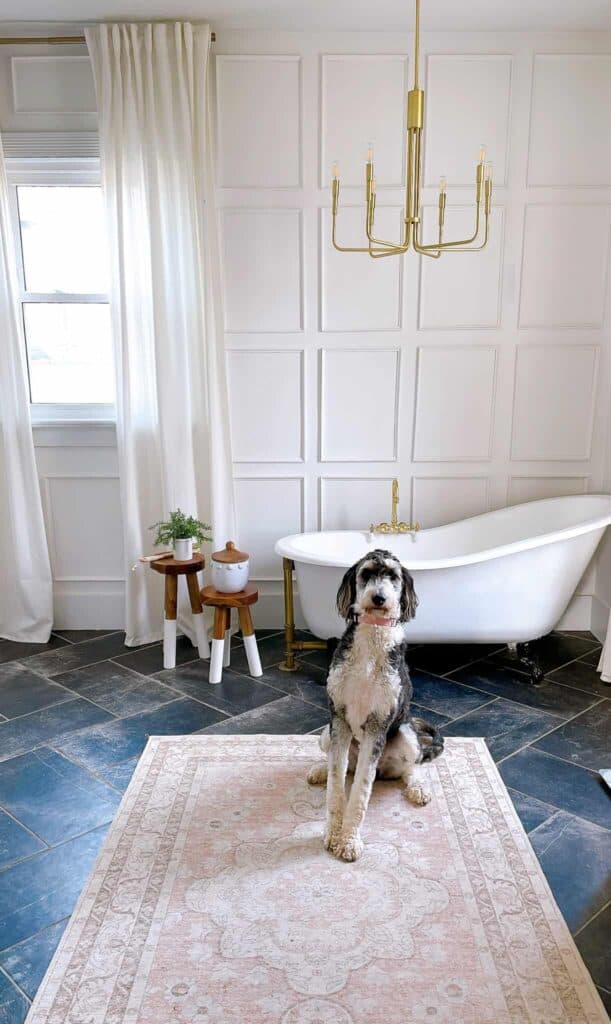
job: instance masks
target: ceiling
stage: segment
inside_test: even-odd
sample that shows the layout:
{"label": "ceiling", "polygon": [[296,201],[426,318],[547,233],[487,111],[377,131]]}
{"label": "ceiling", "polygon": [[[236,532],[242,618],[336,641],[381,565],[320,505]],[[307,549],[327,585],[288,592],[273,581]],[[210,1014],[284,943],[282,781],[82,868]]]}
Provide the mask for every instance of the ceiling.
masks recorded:
{"label": "ceiling", "polygon": [[[210,21],[215,29],[234,28],[296,30],[370,30],[393,31],[410,29],[413,21],[413,0],[320,0],[1,0],[2,23],[15,22],[23,26],[24,21],[68,21],[73,23],[115,18],[190,18]],[[463,0],[422,0],[422,25],[424,29],[504,31],[513,30],[568,31],[611,29],[611,0]]]}

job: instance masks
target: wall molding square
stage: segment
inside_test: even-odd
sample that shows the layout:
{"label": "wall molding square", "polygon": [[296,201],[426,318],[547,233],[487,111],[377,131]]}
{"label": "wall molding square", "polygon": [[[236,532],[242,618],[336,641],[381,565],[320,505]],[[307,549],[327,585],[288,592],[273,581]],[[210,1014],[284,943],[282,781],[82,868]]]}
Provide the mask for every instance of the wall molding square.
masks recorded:
{"label": "wall molding square", "polygon": [[[490,236],[485,251],[475,254],[461,254],[443,253],[439,260],[422,259],[418,296],[418,326],[420,330],[462,330],[499,329],[502,322],[502,291],[505,244],[505,209],[497,206],[492,209],[490,219]],[[472,235],[475,222],[475,205],[446,205],[445,236],[448,240]],[[423,236],[426,242],[434,240],[433,225],[437,224],[437,206],[429,205],[424,207]]]}
{"label": "wall molding square", "polygon": [[525,205],[524,213],[518,327],[524,328],[563,329],[567,328],[598,329],[603,327],[608,269],[611,207],[605,204],[569,203],[534,203]]}
{"label": "wall molding square", "polygon": [[589,475],[549,474],[532,475],[526,474],[508,476],[507,486],[506,505],[512,505],[544,498],[575,494],[588,494],[590,479]]}
{"label": "wall molding square", "polygon": [[95,114],[97,109],[92,69],[89,56],[68,55],[60,56],[15,56],[11,58],[11,72],[13,109],[15,113],[40,114],[61,114],[72,115]]}
{"label": "wall molding square", "polygon": [[518,346],[515,363],[512,423],[511,460],[526,462],[557,462],[588,461],[591,457],[599,357],[599,347],[595,345],[533,344]]}
{"label": "wall molding square", "polygon": [[226,207],[221,210],[225,281],[225,328],[227,333],[251,334],[298,333],[304,329],[304,295],[303,210],[291,208]]}
{"label": "wall molding square", "polygon": [[528,187],[611,187],[611,106],[608,101],[611,90],[611,54],[595,53],[553,54],[536,52],[533,56],[527,179]]}
{"label": "wall molding square", "polygon": [[370,462],[395,462],[398,457],[400,371],[401,352],[399,348],[364,348],[320,349],[319,368],[319,404],[320,412],[319,457],[321,462],[365,463]]}
{"label": "wall molding square", "polygon": [[420,522],[421,528],[430,528],[455,522],[487,512],[490,506],[490,481],[487,475],[416,475],[411,478],[411,519]]}
{"label": "wall molding square", "polygon": [[[115,473],[66,472],[56,473],[47,472],[40,478],[42,499],[54,583],[79,582],[124,582],[123,566],[123,543],[120,508],[119,475]],[[86,495],[87,483],[110,481],[116,482],[116,493],[111,495],[109,487],[86,507]],[[78,481],[77,492],[58,509],[62,499],[55,486],[61,482]],[[86,566],[88,558],[94,562],[91,572],[76,572],[71,567],[70,558],[74,558],[79,568]],[[116,564],[116,570],[109,573],[98,570],[98,566],[111,565]],[[90,524],[91,535],[82,529],[84,523]],[[74,545],[74,539],[78,537],[78,550]],[[112,501],[115,506],[113,510],[109,505]]]}
{"label": "wall molding square", "polygon": [[282,559],[274,553],[274,546],[279,537],[303,532],[305,519],[305,477],[287,475],[247,476],[235,475],[236,506],[240,548],[249,552],[251,559],[251,578],[252,582],[277,581],[282,579]]}
{"label": "wall molding square", "polygon": [[402,187],[405,181],[405,148],[400,126],[405,124],[408,83],[408,56],[400,54],[321,54],[320,73],[320,188],[329,186],[331,167],[334,161],[339,162],[342,187],[363,186],[367,147],[373,144],[378,188]]}
{"label": "wall molding square", "polygon": [[[319,218],[319,245],[320,261],[319,284],[319,320],[321,333],[364,334],[399,331],[403,328],[404,262],[403,257],[374,260],[366,253],[340,253],[333,248],[331,240],[331,211],[327,208],[321,208]],[[338,244],[348,246],[363,246],[365,235],[364,222],[365,206],[354,204],[340,206],[337,221]],[[375,229],[390,239],[399,238],[403,222],[403,210],[398,206],[377,205]]]}
{"label": "wall molding square", "polygon": [[227,350],[231,423],[234,463],[304,462],[304,420],[304,349],[270,349],[235,348]]}
{"label": "wall molding square", "polygon": [[427,186],[436,186],[441,175],[445,175],[450,187],[472,187],[475,194],[475,170],[481,144],[485,144],[494,169],[495,183],[503,187],[507,183],[508,145],[511,118],[512,60],[511,54],[461,53],[432,53],[427,56],[427,117],[430,128],[425,143],[424,181]]}
{"label": "wall molding square", "polygon": [[302,58],[298,55],[250,54],[219,54],[216,59],[218,157],[218,184],[220,188],[237,189],[288,189],[301,187],[303,158],[302,137]]}
{"label": "wall molding square", "polygon": [[416,388],[414,423],[413,462],[445,462],[449,463],[489,461],[492,455],[497,379],[498,350],[495,345],[469,345],[435,346],[419,346],[417,353]]}
{"label": "wall molding square", "polygon": [[392,476],[325,476],[319,477],[318,510],[318,529],[323,530],[353,529],[366,530],[372,522],[377,523],[387,518],[391,500]]}

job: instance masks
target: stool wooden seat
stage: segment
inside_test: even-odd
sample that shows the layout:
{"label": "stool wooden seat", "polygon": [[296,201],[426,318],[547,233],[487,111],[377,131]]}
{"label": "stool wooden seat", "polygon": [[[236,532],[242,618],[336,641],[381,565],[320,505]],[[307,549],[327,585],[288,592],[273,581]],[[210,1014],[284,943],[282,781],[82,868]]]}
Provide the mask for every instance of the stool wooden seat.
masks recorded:
{"label": "stool wooden seat", "polygon": [[263,673],[250,611],[250,606],[258,601],[258,589],[250,582],[242,591],[235,593],[222,593],[212,586],[206,586],[201,591],[201,599],[204,606],[214,607],[215,611],[209,679],[210,683],[221,683],[222,668],[230,666],[230,626],[231,608],[237,608],[250,673],[252,677],[260,677]]}
{"label": "stool wooden seat", "polygon": [[186,579],[192,612],[196,638],[200,658],[206,659],[210,657],[210,650],[197,577],[197,573],[205,567],[205,558],[198,552],[188,561],[177,560],[171,556],[161,557],[149,563],[153,570],[165,576],[163,660],[164,668],[174,668],[176,663],[176,633],[178,577],[184,575]]}

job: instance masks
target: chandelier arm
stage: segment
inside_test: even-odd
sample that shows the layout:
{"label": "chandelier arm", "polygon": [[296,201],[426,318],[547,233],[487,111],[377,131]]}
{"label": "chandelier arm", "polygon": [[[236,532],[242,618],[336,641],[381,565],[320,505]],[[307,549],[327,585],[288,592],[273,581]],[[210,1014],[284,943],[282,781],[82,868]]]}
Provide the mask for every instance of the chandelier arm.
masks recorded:
{"label": "chandelier arm", "polygon": [[340,252],[347,252],[366,253],[371,255],[370,247],[351,247],[341,246],[336,239],[336,217],[333,215],[332,222],[332,244],[335,249]]}
{"label": "chandelier arm", "polygon": [[[468,238],[460,240],[433,243],[425,245],[419,241],[420,249],[429,250],[451,250],[461,246],[464,247],[476,241],[479,235],[481,226],[481,214],[480,205],[478,203],[476,217],[476,226],[474,234]],[[474,249],[479,248],[474,246]]]}
{"label": "chandelier arm", "polygon": [[479,252],[485,248],[489,239],[489,218],[486,214],[485,221],[484,237],[483,240],[479,245],[444,250],[450,253],[455,253],[457,252],[462,253]]}
{"label": "chandelier arm", "polygon": [[[367,201],[366,228],[366,235],[370,245],[370,251],[374,245],[386,249],[391,249],[393,254],[400,254],[407,251],[407,247],[404,241],[393,242],[376,238],[370,233],[373,225],[373,215],[375,206],[375,202],[370,193]],[[381,254],[386,255],[387,253]]]}

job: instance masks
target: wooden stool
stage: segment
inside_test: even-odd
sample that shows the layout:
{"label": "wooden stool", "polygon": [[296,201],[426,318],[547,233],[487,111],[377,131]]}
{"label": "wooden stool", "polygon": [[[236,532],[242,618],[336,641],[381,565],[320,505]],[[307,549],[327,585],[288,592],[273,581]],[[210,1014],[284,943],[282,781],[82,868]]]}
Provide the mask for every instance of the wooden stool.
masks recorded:
{"label": "wooden stool", "polygon": [[258,601],[258,589],[250,583],[242,591],[231,594],[219,592],[212,586],[206,586],[201,591],[201,598],[204,605],[214,607],[215,614],[209,677],[209,683],[220,683],[222,676],[222,668],[230,665],[230,620],[232,608],[237,608],[250,674],[254,677],[260,677],[263,673],[249,607]]}
{"label": "wooden stool", "polygon": [[197,572],[204,568],[205,558],[197,552],[189,561],[179,561],[172,557],[163,557],[150,562],[151,569],[165,576],[163,659],[164,668],[174,668],[176,664],[176,632],[178,576],[186,576],[198,650],[201,659],[210,658],[210,650],[197,577]]}

